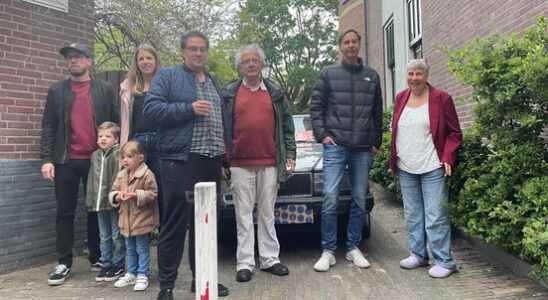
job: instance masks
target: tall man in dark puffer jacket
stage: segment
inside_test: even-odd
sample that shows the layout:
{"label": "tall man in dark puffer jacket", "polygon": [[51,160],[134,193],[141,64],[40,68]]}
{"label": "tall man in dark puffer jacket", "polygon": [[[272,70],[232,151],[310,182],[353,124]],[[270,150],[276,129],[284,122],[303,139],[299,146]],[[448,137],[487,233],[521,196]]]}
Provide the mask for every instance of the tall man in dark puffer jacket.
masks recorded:
{"label": "tall man in dark puffer jacket", "polygon": [[382,99],[379,76],[376,71],[364,65],[359,55],[361,37],[355,30],[349,29],[339,37],[339,49],[342,55],[342,62],[326,67],[321,73],[320,78],[312,93],[310,112],[315,139],[323,144],[324,150],[323,168],[324,172],[324,195],[321,216],[321,245],[323,251],[321,257],[314,266],[315,271],[328,271],[330,267],[335,264],[335,253],[337,242],[337,207],[341,180],[348,164],[352,193],[347,229],[346,252],[346,259],[351,261],[360,268],[366,268],[370,265],[359,249],[366,212],[366,197],[368,189],[368,176],[373,157],[380,146],[382,139]]}

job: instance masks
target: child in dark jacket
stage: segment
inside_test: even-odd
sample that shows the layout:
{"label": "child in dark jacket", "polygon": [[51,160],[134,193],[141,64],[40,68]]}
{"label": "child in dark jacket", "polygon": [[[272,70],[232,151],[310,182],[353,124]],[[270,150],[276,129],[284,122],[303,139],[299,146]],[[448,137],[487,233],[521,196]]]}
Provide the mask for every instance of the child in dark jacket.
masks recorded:
{"label": "child in dark jacket", "polygon": [[118,125],[112,122],[103,122],[98,129],[98,138],[97,142],[99,149],[93,152],[90,161],[90,170],[88,175],[86,193],[86,204],[89,211],[97,212],[100,240],[100,245],[101,255],[100,262],[102,267],[95,280],[99,282],[104,281],[115,281],[124,273],[125,246],[123,238],[118,227],[118,211],[112,207],[108,200],[108,194],[111,189],[115,177],[119,170],[119,147],[118,142],[120,133],[120,129]]}
{"label": "child in dark jacket", "polygon": [[122,146],[122,163],[123,169],[118,173],[109,196],[109,200],[113,206],[119,207],[119,225],[121,233],[125,237],[127,252],[127,273],[113,284],[117,287],[123,287],[134,284],[134,291],[144,291],[148,286],[148,279],[150,272],[149,233],[157,227],[159,222],[159,215],[157,201],[157,186],[154,174],[144,162],[144,150],[142,145],[135,141],[131,141]]}

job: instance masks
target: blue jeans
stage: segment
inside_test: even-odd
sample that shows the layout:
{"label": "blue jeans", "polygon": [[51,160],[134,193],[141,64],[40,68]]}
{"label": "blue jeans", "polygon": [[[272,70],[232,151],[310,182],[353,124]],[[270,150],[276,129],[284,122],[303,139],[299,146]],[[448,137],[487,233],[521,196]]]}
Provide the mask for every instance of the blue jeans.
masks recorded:
{"label": "blue jeans", "polygon": [[150,275],[150,262],[149,239],[149,234],[147,234],[132,236],[125,238],[127,251],[127,272],[135,275],[140,274],[148,276]]}
{"label": "blue jeans", "polygon": [[118,213],[114,208],[109,210],[102,210],[97,213],[99,229],[101,257],[100,260],[107,268],[112,266],[121,267],[124,265],[125,253],[125,246],[123,237],[120,233],[120,230],[118,226]]}
{"label": "blue jeans", "polygon": [[438,169],[422,174],[413,174],[400,170],[398,172],[404,205],[404,211],[408,232],[408,240],[410,251],[421,258],[428,259],[427,243],[428,241],[435,263],[447,269],[454,269],[456,266],[451,253],[451,241],[450,222],[448,214],[448,192],[445,184],[444,169],[439,167]]}
{"label": "blue jeans", "polygon": [[348,164],[352,194],[352,200],[350,204],[347,231],[346,250],[350,251],[358,247],[362,239],[362,231],[365,219],[365,211],[368,188],[368,177],[373,158],[370,151],[365,151],[353,150],[344,146],[332,145],[324,145],[323,167],[324,179],[323,198],[321,216],[321,244],[324,251],[335,252],[337,244],[337,211],[340,186],[345,170]]}

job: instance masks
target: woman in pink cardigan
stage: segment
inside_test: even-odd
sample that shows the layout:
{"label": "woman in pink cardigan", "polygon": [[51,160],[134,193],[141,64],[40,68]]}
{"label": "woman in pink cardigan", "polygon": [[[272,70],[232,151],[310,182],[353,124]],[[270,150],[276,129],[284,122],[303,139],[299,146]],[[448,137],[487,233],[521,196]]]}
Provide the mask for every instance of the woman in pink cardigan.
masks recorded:
{"label": "woman in pink cardigan", "polygon": [[392,137],[390,166],[391,172],[399,177],[404,205],[405,220],[407,225],[410,256],[400,261],[400,267],[404,269],[412,269],[428,265],[427,242],[430,247],[434,264],[429,270],[429,276],[436,278],[444,278],[456,271],[456,265],[451,253],[450,223],[448,213],[447,189],[445,179],[453,174],[457,152],[462,140],[462,134],[453,100],[447,93],[432,86],[427,82],[429,71],[428,66],[424,60],[411,60],[407,67],[407,78],[408,88],[397,95],[392,123]]}
{"label": "woman in pink cardigan", "polygon": [[157,126],[153,121],[146,118],[143,114],[144,103],[153,77],[160,68],[160,59],[155,49],[145,44],[138,47],[135,52],[132,65],[125,80],[121,83],[120,90],[121,107],[120,120],[121,129],[120,144],[123,145],[129,140],[134,139],[144,146],[146,163],[154,174],[158,183],[158,199],[161,200],[160,175],[159,157],[158,157],[156,133]]}

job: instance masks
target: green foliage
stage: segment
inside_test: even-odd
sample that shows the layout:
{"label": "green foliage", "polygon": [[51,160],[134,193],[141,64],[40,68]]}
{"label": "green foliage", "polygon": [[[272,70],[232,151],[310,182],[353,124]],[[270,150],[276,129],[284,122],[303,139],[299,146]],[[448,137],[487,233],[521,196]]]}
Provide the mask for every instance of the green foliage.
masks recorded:
{"label": "green foliage", "polygon": [[385,112],[383,118],[383,138],[381,146],[373,162],[373,164],[369,174],[370,179],[386,188],[393,193],[401,200],[401,196],[399,182],[397,177],[390,174],[389,170],[389,166],[391,142],[391,136],[390,127],[392,116],[392,112]]}
{"label": "green foliage", "polygon": [[473,97],[476,101],[475,125],[465,132],[464,140],[455,174],[449,184],[454,222],[473,234],[480,236],[536,263],[536,275],[548,278],[548,176],[548,150],[540,134],[548,121],[548,31],[544,19],[540,18],[536,26],[527,30],[521,38],[514,34],[508,39],[497,36],[475,41],[458,50],[449,51],[449,69],[461,80],[474,88]]}
{"label": "green foliage", "polygon": [[323,67],[334,62],[336,52],[337,20],[336,12],[338,1],[334,0],[248,0],[240,13],[239,24],[235,38],[242,44],[257,43],[264,49],[266,57],[268,75],[274,79],[287,94],[292,105],[295,113],[307,111],[311,91]]}

